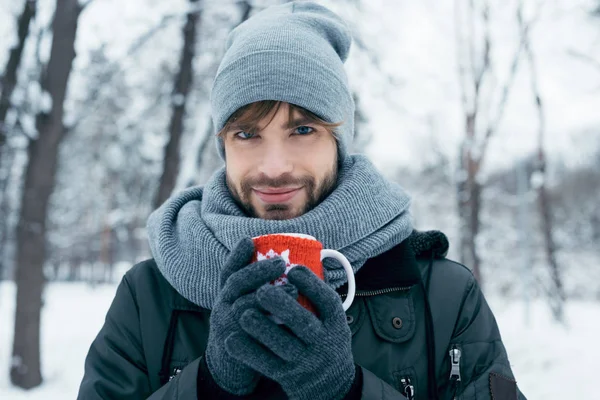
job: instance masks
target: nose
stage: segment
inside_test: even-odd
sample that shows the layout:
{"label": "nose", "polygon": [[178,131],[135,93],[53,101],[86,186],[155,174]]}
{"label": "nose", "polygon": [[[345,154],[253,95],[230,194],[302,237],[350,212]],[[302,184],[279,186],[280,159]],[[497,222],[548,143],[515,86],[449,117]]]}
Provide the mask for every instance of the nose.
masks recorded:
{"label": "nose", "polygon": [[276,178],[284,174],[291,173],[293,170],[293,164],[291,155],[284,145],[280,143],[271,143],[264,153],[259,168],[259,172],[270,178]]}

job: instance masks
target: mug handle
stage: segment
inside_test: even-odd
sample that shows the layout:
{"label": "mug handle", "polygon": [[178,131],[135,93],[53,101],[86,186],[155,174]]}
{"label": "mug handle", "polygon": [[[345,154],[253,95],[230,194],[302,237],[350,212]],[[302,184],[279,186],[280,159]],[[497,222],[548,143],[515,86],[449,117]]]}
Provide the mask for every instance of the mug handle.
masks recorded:
{"label": "mug handle", "polygon": [[333,258],[340,262],[344,268],[347,275],[348,281],[348,292],[346,300],[342,304],[344,311],[347,311],[350,307],[354,299],[356,290],[354,273],[350,264],[346,257],[341,253],[335,250],[327,249],[323,249],[321,252],[321,261],[325,258]]}

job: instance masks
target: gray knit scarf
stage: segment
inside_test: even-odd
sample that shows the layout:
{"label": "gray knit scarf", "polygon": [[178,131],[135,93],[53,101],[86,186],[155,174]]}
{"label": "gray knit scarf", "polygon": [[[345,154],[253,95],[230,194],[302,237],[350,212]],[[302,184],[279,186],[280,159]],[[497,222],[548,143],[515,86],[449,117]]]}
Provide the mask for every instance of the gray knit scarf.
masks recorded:
{"label": "gray knit scarf", "polygon": [[[205,187],[193,187],[185,190],[172,197],[150,215],[147,226],[151,251],[159,269],[168,282],[185,298],[202,307],[211,309],[218,292],[220,271],[230,251],[242,237],[252,237],[272,233],[301,233],[315,236],[326,248],[338,250],[347,257],[355,272],[369,259],[390,249],[408,237],[412,230],[412,221],[409,213],[410,199],[401,187],[386,180],[363,155],[348,156],[339,170],[337,186],[330,195],[313,209],[297,218],[286,220],[267,220],[248,217],[232,198],[226,183],[224,168],[215,173]],[[341,265],[327,258],[324,263],[327,283],[334,288],[343,285],[347,278]]]}

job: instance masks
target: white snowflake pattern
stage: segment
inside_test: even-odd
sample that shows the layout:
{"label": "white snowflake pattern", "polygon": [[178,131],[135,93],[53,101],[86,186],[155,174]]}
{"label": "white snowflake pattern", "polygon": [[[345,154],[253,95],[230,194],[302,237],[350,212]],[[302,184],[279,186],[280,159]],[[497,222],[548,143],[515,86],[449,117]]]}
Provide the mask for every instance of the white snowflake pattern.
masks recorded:
{"label": "white snowflake pattern", "polygon": [[282,276],[273,281],[273,285],[278,286],[288,283],[287,275],[292,268],[299,264],[292,264],[289,259],[290,250],[288,249],[284,251],[280,254],[276,252],[272,249],[271,249],[264,254],[257,252],[257,260],[259,261],[273,258],[279,256],[283,259],[286,265],[286,270]]}

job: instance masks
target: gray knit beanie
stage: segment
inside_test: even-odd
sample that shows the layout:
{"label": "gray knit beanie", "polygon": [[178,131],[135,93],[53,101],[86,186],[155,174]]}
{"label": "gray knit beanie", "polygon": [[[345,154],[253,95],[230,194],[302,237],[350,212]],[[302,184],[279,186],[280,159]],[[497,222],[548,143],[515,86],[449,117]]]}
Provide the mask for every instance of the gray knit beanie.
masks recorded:
{"label": "gray knit beanie", "polygon": [[[336,129],[339,161],[343,161],[348,152],[354,136],[354,104],[343,65],[348,55],[352,39],[349,29],[340,17],[325,7],[312,2],[302,2],[298,1],[270,7],[254,15],[231,32],[227,41],[227,49],[216,76],[211,93],[212,116],[216,134],[222,130],[230,116],[241,107],[258,101],[269,100],[286,102],[306,109],[327,122],[343,124]],[[223,140],[218,137],[218,147],[221,157],[225,158]]]}

